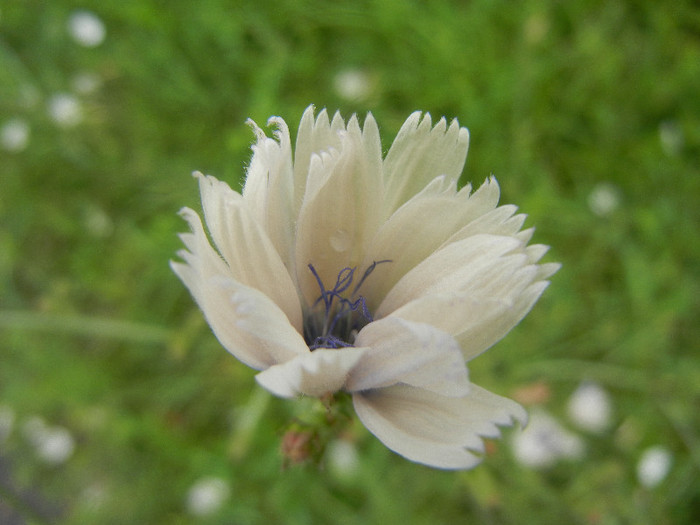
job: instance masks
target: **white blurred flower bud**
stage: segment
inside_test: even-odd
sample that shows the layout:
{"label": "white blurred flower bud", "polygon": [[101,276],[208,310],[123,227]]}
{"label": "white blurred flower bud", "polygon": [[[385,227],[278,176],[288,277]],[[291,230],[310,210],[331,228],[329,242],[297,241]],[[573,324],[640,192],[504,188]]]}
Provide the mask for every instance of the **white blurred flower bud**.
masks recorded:
{"label": "white blurred flower bud", "polygon": [[581,457],[584,451],[584,444],[580,437],[566,430],[550,415],[542,411],[532,411],[529,422],[525,429],[515,434],[513,440],[513,451],[517,460],[524,465],[533,468],[545,468],[550,466],[560,459],[576,459]]}
{"label": "white blurred flower bud", "polygon": [[0,143],[5,151],[16,152],[24,150],[28,145],[30,134],[30,129],[29,124],[24,120],[19,118],[15,118],[7,121],[0,129]]}
{"label": "white blurred flower bud", "polygon": [[218,511],[229,496],[229,487],[227,482],[223,479],[215,477],[207,477],[199,480],[192,485],[188,492],[187,499],[187,509],[192,515],[199,516],[207,516],[213,514]]}
{"label": "white blurred flower bud", "polygon": [[62,427],[49,427],[36,446],[36,450],[39,457],[47,463],[54,464],[62,464],[72,456],[75,449],[75,440],[68,430]]}
{"label": "white blurred flower bud", "polygon": [[345,440],[339,439],[330,443],[326,452],[329,470],[339,477],[349,477],[356,473],[359,465],[358,459],[358,455],[355,445]]}
{"label": "white blurred flower bud", "polygon": [[62,127],[71,127],[81,123],[83,116],[83,112],[81,103],[75,96],[65,93],[59,93],[52,96],[48,102],[48,112],[51,119],[57,124]]}
{"label": "white blurred flower bud", "polygon": [[671,453],[665,447],[659,446],[654,446],[645,450],[638,462],[637,467],[637,477],[641,485],[647,488],[653,488],[660,484],[665,478],[670,470],[673,460]]}
{"label": "white blurred flower bud", "polygon": [[25,436],[34,448],[37,455],[40,459],[47,463],[57,465],[63,463],[71,457],[75,449],[75,441],[73,437],[66,428],[59,426],[51,427],[46,424],[42,418],[35,416],[26,421],[23,427],[23,432]]}
{"label": "white blurred flower bud", "polygon": [[104,24],[100,18],[92,12],[84,10],[77,10],[72,13],[68,20],[68,31],[72,38],[79,44],[86,47],[95,47],[99,45],[104,41],[106,34],[106,30]]}
{"label": "white blurred flower bud", "polygon": [[576,389],[569,400],[568,407],[568,414],[573,423],[581,429],[596,433],[604,431],[610,424],[612,410],[610,397],[606,391],[597,383],[589,382],[584,382]]}
{"label": "white blurred flower bud", "polygon": [[342,71],[335,76],[334,85],[336,91],[341,98],[351,101],[357,101],[366,99],[370,91],[370,82],[367,74],[360,70],[351,69]]}
{"label": "white blurred flower bud", "polygon": [[615,186],[609,183],[600,183],[595,186],[589,195],[588,200],[589,207],[593,213],[601,217],[607,217],[619,207],[620,200],[619,191]]}

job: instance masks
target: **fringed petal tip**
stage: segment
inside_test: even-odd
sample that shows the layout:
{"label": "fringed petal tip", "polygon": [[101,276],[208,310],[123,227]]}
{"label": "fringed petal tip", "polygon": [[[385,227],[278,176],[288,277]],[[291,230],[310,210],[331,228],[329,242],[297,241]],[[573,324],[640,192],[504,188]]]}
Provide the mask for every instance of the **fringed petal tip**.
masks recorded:
{"label": "fringed petal tip", "polygon": [[184,219],[188,222],[194,217],[192,216],[198,216],[197,212],[196,212],[191,208],[186,206],[179,209],[178,214],[179,216]]}
{"label": "fringed petal tip", "polygon": [[357,415],[366,427],[371,432],[390,449],[409,460],[436,468],[456,470],[473,468],[483,459],[480,455],[484,450],[483,438],[500,437],[500,426],[512,425],[513,421],[526,422],[527,414],[519,404],[473,385],[469,394],[461,398],[451,398],[406,385],[397,385],[387,388],[353,394],[353,401]]}
{"label": "fringed petal tip", "polygon": [[[460,127],[459,130],[458,141],[460,144],[464,144],[468,146],[470,141],[470,134],[468,128],[462,127]],[[453,122],[457,122],[456,118]]]}

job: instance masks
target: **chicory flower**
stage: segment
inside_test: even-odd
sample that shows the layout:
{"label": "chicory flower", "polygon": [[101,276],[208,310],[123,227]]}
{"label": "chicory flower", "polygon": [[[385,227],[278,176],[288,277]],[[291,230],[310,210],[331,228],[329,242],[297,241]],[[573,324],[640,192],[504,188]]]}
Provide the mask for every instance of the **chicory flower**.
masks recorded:
{"label": "chicory flower", "polygon": [[558,269],[558,263],[538,264],[548,247],[528,244],[534,230],[522,228],[525,217],[513,205],[498,206],[499,187],[492,177],[473,193],[470,184],[458,190],[457,183],[466,159],[470,134],[455,121],[440,120],[433,126],[429,114],[412,113],[384,157],[377,125],[370,113],[362,126],[354,115],[346,124],[337,112],[331,120],[324,109],[315,118],[313,106],[307,109],[301,120],[294,149],[286,122],[275,116],[268,123],[276,128],[272,139],[250,121],[257,137],[242,193],[234,192],[225,182],[197,173],[208,236],[197,213],[186,207],[181,213],[192,230],[180,236],[186,247],[170,265],[191,292],[221,344],[238,359],[258,371],[257,382],[276,396],[291,398],[300,395],[322,397],[342,390],[349,393],[360,421],[389,448],[412,461],[444,469],[468,469],[480,462],[484,437],[498,437],[498,426],[527,421],[522,406],[469,382],[467,363],[497,342],[524,317],[548,285],[547,278]]}

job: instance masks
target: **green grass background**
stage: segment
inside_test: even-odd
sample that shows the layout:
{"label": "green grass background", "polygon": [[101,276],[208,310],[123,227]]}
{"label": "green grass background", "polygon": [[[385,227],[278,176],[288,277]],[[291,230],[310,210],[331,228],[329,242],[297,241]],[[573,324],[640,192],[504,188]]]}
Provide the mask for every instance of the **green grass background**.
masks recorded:
{"label": "green grass background", "polygon": [[[135,0],[70,1],[10,0],[0,7],[0,124],[19,117],[31,124],[31,138],[23,152],[0,151],[0,403],[16,413],[15,429],[0,446],[0,455],[11,463],[11,479],[2,481],[1,505],[35,523],[414,524],[456,523],[689,524],[700,522],[700,296],[698,227],[700,223],[700,10],[693,1],[401,1]],[[356,471],[345,475],[311,464],[282,469],[279,439],[290,419],[303,416],[302,404],[269,398],[255,386],[252,372],[221,349],[188,294],[166,264],[180,246],[175,234],[186,228],[175,212],[184,204],[198,208],[198,191],[190,173],[197,168],[239,186],[253,137],[244,120],[250,116],[262,125],[270,115],[282,115],[293,129],[308,103],[347,115],[372,111],[381,126],[385,150],[411,110],[458,118],[471,131],[471,147],[463,179],[478,184],[493,173],[502,185],[502,202],[518,204],[537,228],[535,240],[553,246],[548,258],[564,264],[535,310],[504,340],[473,363],[472,380],[504,395],[537,381],[546,384],[553,394],[544,407],[567,425],[564,406],[581,380],[595,380],[610,392],[614,407],[613,423],[603,435],[581,434],[587,445],[586,457],[537,472],[515,462],[506,439],[478,469],[466,472],[442,472],[409,463],[387,450],[355,421],[350,431],[359,455]],[[41,464],[22,435],[22,423],[34,415],[69,429],[78,442],[73,456],[59,467]],[[46,116],[46,102],[53,93],[74,91],[73,78],[84,71],[100,76],[100,88],[80,98],[86,118],[73,128],[60,128]],[[194,480],[213,475],[227,479],[232,493],[214,516],[197,520],[186,512],[185,497]],[[665,445],[675,456],[670,475],[653,490],[639,486],[635,465],[646,446]],[[83,48],[70,38],[65,23],[75,8],[89,8],[103,20],[108,36],[99,47]],[[337,74],[357,68],[369,77],[371,88],[361,100],[345,100],[334,87]],[[619,207],[604,218],[592,213],[587,200],[600,183],[612,184],[621,197]]]}

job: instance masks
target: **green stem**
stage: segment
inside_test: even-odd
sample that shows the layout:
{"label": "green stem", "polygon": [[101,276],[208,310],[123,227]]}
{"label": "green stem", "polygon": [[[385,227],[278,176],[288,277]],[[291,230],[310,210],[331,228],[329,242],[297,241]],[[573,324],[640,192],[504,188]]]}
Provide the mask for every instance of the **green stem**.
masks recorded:
{"label": "green stem", "polygon": [[115,339],[144,343],[165,344],[168,340],[171,332],[166,328],[129,321],[77,315],[65,315],[26,311],[0,311],[0,329],[58,333],[73,335]]}

